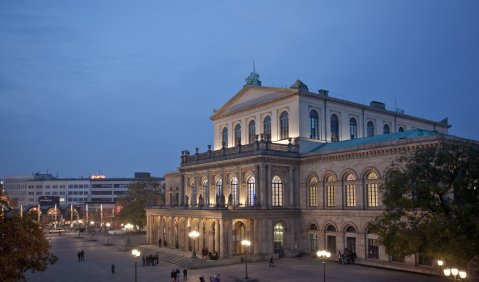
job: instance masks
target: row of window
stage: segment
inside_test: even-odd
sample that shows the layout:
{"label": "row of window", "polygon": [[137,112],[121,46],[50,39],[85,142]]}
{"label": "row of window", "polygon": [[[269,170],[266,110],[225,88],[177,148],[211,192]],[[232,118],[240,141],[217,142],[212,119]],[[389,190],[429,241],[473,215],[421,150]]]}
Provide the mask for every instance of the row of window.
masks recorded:
{"label": "row of window", "polygon": [[[289,136],[289,122],[288,113],[285,111],[280,114],[280,139],[287,139]],[[254,143],[256,140],[256,122],[253,120],[251,120],[248,126],[248,143]],[[263,121],[263,134],[267,140],[271,137],[271,116],[266,116]],[[234,145],[236,146],[241,144],[241,126],[238,122],[234,129]],[[223,127],[221,135],[222,145],[228,148],[228,127]]]}
{"label": "row of window", "polygon": [[[367,207],[377,207],[380,205],[379,200],[379,187],[380,181],[378,175],[372,171],[366,174],[365,182],[367,202]],[[352,173],[348,173],[344,178],[344,199],[346,207],[357,207],[357,197],[356,176]],[[271,181],[271,202],[273,207],[282,207],[284,204],[284,184],[281,176],[275,175]],[[328,175],[325,180],[323,190],[325,193],[324,197],[326,201],[326,207],[336,207],[337,202],[336,198],[337,192],[337,179],[332,175]],[[317,177],[310,177],[308,183],[308,207],[318,207],[319,202],[318,197],[319,181]],[[247,178],[246,206],[254,206],[256,201],[255,196],[255,178],[252,176]],[[227,197],[231,197],[232,204],[236,206],[239,204],[239,186],[237,177],[231,177],[231,194]],[[219,178],[215,180],[216,196],[217,202],[224,193],[223,188],[223,180]],[[202,181],[203,190],[205,193],[204,198],[207,199],[207,205],[209,205],[209,189],[208,180]],[[197,199],[197,190],[193,180],[190,184],[192,199]]]}
{"label": "row of window", "polygon": [[[369,172],[366,176],[367,207],[379,207],[379,199],[378,194],[379,188],[378,177],[375,172]],[[356,185],[351,183],[351,181],[355,181],[356,177],[351,173],[346,175],[344,183],[345,202],[347,207],[355,207],[357,203],[356,198]],[[336,199],[336,186],[332,183],[336,182],[335,176],[328,176],[324,185],[325,198],[327,207],[335,207],[337,202]],[[308,195],[309,193],[308,204],[309,207],[318,207],[318,194],[319,182],[316,177],[310,177],[308,184]]]}
{"label": "row of window", "polygon": [[69,196],[68,201],[69,202],[87,202],[88,200],[88,198],[70,198]]}
{"label": "row of window", "polygon": [[[320,139],[319,128],[319,113],[315,110],[310,110],[310,139]],[[289,119],[288,112],[284,111],[280,115],[279,123],[280,127],[280,139],[287,139],[289,136]],[[330,118],[331,141],[334,142],[339,141],[339,120],[337,114],[332,114]],[[256,139],[256,122],[252,119],[248,126],[248,143],[253,143]],[[268,139],[271,135],[271,120],[270,116],[266,116],[263,121],[263,134]],[[352,117],[350,120],[350,139],[358,138],[357,125],[358,124],[356,118]],[[241,136],[241,124],[237,123],[234,129],[234,146],[241,144],[242,137]],[[371,121],[367,121],[367,131],[366,136],[369,137],[377,135],[374,123]],[[224,127],[221,134],[221,138],[223,146],[228,147],[228,128]],[[382,134],[390,134],[391,132],[390,124],[384,124],[382,130]],[[404,127],[399,127],[398,129],[399,133],[404,131]]]}

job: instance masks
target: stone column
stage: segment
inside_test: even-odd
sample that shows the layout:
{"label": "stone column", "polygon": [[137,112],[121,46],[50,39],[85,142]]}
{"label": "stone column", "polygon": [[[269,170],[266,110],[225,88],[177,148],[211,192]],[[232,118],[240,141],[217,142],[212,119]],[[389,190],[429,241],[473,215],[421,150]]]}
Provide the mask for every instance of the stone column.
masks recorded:
{"label": "stone column", "polygon": [[225,235],[226,233],[224,229],[225,226],[223,218],[218,220],[219,226],[219,257],[222,258],[226,257],[227,256],[226,252],[226,248]]}
{"label": "stone column", "polygon": [[180,176],[179,199],[179,205],[182,206],[184,205],[185,187],[185,182],[184,177],[185,177],[182,173]]}
{"label": "stone column", "polygon": [[[227,255],[228,257],[232,257],[233,253],[233,245],[232,241],[233,237],[232,230],[232,219],[228,219],[225,225],[227,229],[226,232],[226,240],[225,240],[227,244]],[[249,238],[248,236],[247,238]]]}
{"label": "stone column", "polygon": [[289,201],[288,206],[292,208],[293,207],[295,206],[294,195],[294,178],[293,173],[294,167],[290,166],[289,167],[288,171],[289,173],[289,181],[288,186],[289,196]]}
{"label": "stone column", "polygon": [[263,181],[265,182],[265,192],[266,202],[267,207],[272,207],[272,186],[271,188],[272,182],[272,169],[271,165],[269,165],[265,167],[267,170],[266,177],[263,177]]}
{"label": "stone column", "polygon": [[[164,243],[163,228],[164,230],[163,223],[163,218],[164,218],[163,216],[159,216],[159,221],[160,219],[159,226],[159,240],[160,238],[162,243],[161,245],[162,247]],[[156,243],[158,243],[157,241]]]}

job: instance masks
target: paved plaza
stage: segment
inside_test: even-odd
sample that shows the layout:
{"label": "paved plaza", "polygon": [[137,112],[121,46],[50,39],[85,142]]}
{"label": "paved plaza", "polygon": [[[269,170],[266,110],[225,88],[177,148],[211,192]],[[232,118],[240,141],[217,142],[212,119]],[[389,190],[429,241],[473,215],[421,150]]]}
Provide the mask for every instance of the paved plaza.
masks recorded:
{"label": "paved plaza", "polygon": [[[91,241],[91,236],[85,236],[81,239],[77,238],[78,234],[68,234],[63,236],[53,235],[48,235],[52,248],[52,252],[60,258],[55,265],[51,266],[44,272],[26,273],[27,281],[67,281],[71,282],[78,281],[134,281],[134,263],[131,253],[119,250],[129,237],[132,244],[138,245],[145,243],[145,235],[130,236],[124,235],[109,236],[108,241],[114,245],[105,246],[107,239],[105,234],[97,234],[93,239],[97,241]],[[250,277],[255,278],[262,282],[273,281],[277,282],[286,281],[323,281],[323,267],[318,259],[304,258],[284,258],[276,262],[276,267],[272,268],[267,261],[248,263],[248,273]],[[437,277],[382,269],[356,265],[342,265],[335,262],[327,262],[326,267],[326,281],[383,281],[387,282],[402,281],[446,281],[441,277]],[[222,282],[237,281],[245,276],[245,263],[225,266],[188,270],[188,281],[199,281],[198,277],[203,274],[208,282],[210,275],[217,273],[221,273]],[[141,257],[137,265],[138,281],[170,281],[170,273],[173,267],[178,269],[177,265],[161,261],[158,266],[142,266]],[[85,261],[79,262],[76,254],[83,249],[85,253]],[[148,249],[151,254],[159,249],[152,246],[138,246],[142,249]],[[111,274],[111,263],[116,265],[116,274]]]}

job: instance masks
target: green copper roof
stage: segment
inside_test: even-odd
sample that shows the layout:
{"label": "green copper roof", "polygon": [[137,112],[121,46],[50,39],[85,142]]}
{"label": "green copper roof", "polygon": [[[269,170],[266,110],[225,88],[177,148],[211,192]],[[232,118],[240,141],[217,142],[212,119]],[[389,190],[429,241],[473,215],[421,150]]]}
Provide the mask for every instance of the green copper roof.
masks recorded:
{"label": "green copper roof", "polygon": [[329,150],[339,149],[343,148],[360,146],[364,145],[377,144],[396,140],[405,139],[410,139],[419,137],[435,135],[440,133],[436,131],[430,131],[418,129],[411,130],[389,134],[376,135],[376,136],[360,138],[355,139],[323,144],[310,151],[313,152],[319,152]]}

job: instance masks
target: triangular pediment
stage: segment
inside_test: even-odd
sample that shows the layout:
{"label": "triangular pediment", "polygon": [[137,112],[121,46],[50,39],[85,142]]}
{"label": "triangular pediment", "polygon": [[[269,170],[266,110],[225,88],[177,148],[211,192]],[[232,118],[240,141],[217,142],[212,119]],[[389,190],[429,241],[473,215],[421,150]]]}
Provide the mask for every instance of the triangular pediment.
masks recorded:
{"label": "triangular pediment", "polygon": [[234,96],[210,117],[210,119],[214,120],[230,114],[244,110],[272,101],[285,97],[297,92],[298,91],[294,89],[282,88],[268,87],[262,86],[254,86],[246,85]]}

